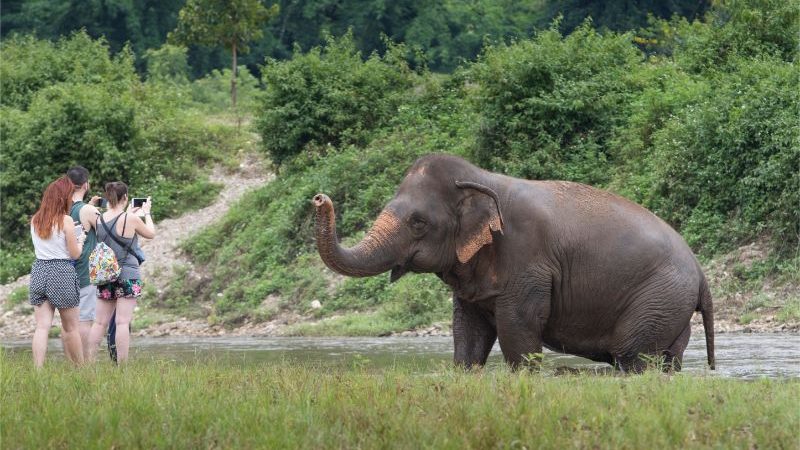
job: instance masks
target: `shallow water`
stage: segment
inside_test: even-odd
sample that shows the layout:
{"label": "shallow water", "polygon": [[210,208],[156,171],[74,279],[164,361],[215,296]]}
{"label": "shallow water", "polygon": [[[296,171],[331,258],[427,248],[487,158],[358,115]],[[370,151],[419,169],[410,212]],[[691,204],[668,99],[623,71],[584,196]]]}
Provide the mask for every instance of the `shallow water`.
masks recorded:
{"label": "shallow water", "polygon": [[[285,361],[302,362],[324,365],[366,365],[371,366],[412,365],[423,369],[437,367],[452,361],[453,345],[451,337],[387,337],[379,338],[305,337],[165,337],[152,338],[134,338],[132,352],[134,358],[151,358],[182,361],[215,360],[239,364]],[[747,379],[763,377],[778,378],[800,378],[800,335],[772,334],[720,334],[715,337],[717,371],[707,371],[705,342],[702,336],[692,337],[684,357],[684,371],[690,373],[706,373],[719,376]],[[595,363],[578,357],[545,351],[544,361],[546,370],[550,372],[559,367],[568,367],[603,372],[611,371],[610,365]],[[30,340],[1,342],[2,347],[14,352],[30,352]],[[48,352],[51,356],[63,357],[60,340],[51,338]],[[487,365],[503,365],[499,346],[495,345]]]}

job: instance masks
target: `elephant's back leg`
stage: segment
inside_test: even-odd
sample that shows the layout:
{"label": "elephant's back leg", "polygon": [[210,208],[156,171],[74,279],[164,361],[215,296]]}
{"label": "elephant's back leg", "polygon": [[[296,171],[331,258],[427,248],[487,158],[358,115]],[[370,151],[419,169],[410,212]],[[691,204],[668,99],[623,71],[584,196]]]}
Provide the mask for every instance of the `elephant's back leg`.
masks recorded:
{"label": "elephant's back leg", "polygon": [[611,339],[610,352],[614,358],[616,366],[625,371],[641,372],[647,365],[646,356],[663,357],[671,362],[680,361],[687,345],[690,333],[690,322],[697,300],[697,290],[687,285],[663,282],[651,284],[637,292],[633,298],[628,302],[629,306],[618,319]]}
{"label": "elephant's back leg", "polygon": [[689,322],[686,326],[683,331],[668,349],[664,351],[664,370],[667,371],[671,370],[680,371],[682,368],[682,363],[683,355],[689,341],[691,333],[691,325]]}

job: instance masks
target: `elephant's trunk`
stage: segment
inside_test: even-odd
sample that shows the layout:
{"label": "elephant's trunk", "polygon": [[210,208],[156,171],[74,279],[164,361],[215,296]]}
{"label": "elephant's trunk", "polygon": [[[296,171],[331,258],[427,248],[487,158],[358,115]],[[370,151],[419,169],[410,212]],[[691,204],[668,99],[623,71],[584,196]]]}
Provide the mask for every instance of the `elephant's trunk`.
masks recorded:
{"label": "elephant's trunk", "polygon": [[376,275],[390,270],[396,263],[396,246],[394,242],[400,229],[400,222],[390,211],[383,211],[379,216],[363,240],[352,248],[344,248],[339,245],[336,230],[334,207],[330,198],[323,194],[318,194],[312,199],[316,210],[316,220],[315,231],[318,250],[323,262],[331,269],[343,275],[355,277],[363,277]]}

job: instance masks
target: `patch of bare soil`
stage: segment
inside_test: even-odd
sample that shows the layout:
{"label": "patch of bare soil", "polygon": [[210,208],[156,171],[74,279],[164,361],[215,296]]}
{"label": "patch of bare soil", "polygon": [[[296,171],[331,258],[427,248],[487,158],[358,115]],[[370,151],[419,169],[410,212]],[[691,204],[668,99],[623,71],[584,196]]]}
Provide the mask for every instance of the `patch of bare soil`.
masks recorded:
{"label": "patch of bare soil", "polygon": [[[704,268],[712,293],[714,308],[715,332],[752,332],[756,333],[775,332],[785,332],[796,333],[800,332],[800,323],[797,319],[779,320],[778,315],[789,299],[800,299],[800,283],[796,279],[776,285],[775,280],[768,276],[757,286],[747,285],[740,278],[739,274],[742,269],[749,269],[757,262],[766,260],[769,256],[769,246],[766,238],[741,247],[708,263]],[[698,312],[693,319],[693,333],[702,333],[702,320]]]}

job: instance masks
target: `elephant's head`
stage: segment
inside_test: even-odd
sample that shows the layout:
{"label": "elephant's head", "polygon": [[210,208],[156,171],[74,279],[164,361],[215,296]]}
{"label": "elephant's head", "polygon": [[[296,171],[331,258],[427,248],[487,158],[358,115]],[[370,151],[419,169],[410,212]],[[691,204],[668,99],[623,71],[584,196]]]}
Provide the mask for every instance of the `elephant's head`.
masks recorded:
{"label": "elephant's head", "polygon": [[395,281],[407,272],[445,272],[458,263],[466,263],[484,246],[493,243],[493,231],[502,233],[503,221],[499,198],[488,182],[488,174],[459,158],[443,155],[431,155],[419,159],[408,171],[394,198],[386,205],[363,240],[352,248],[344,248],[339,245],[336,232],[334,208],[330,199],[324,194],[317,194],[313,200],[316,211],[316,239],[320,255],[328,267],[343,275],[359,277],[376,275],[391,270],[391,280]]}

